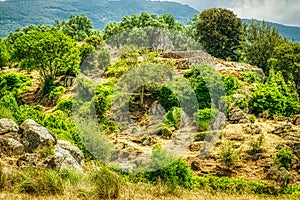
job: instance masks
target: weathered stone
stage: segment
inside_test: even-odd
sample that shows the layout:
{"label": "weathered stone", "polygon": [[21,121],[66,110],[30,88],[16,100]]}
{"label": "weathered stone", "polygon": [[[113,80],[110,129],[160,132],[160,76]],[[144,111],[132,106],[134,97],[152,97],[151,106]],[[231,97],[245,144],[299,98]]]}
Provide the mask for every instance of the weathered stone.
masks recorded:
{"label": "weathered stone", "polygon": [[237,122],[245,117],[245,113],[241,110],[237,110],[233,112],[229,119],[232,121],[236,121]]}
{"label": "weathered stone", "polygon": [[272,131],[272,134],[275,134],[280,135],[280,134],[289,132],[292,128],[292,124],[290,123],[288,123],[284,125],[276,128]]}
{"label": "weathered stone", "polygon": [[204,142],[202,141],[198,142],[194,142],[194,143],[190,145],[189,149],[191,150],[189,151],[200,151],[200,149],[201,149]]}
{"label": "weathered stone", "polygon": [[20,127],[23,131],[23,133],[22,133],[24,137],[29,143],[28,149],[29,151],[33,151],[34,149],[48,147],[57,143],[57,140],[54,134],[52,133],[44,127],[34,121],[30,119],[28,119],[22,123]]}
{"label": "weathered stone", "polygon": [[13,121],[9,119],[3,118],[4,119],[0,119],[0,135],[5,134],[11,132],[18,132],[19,130],[19,128],[17,124]]}
{"label": "weathered stone", "polygon": [[58,140],[58,146],[64,149],[69,151],[70,153],[79,164],[83,165],[84,163],[84,155],[80,149],[79,148],[72,145],[71,144],[71,143],[66,141],[60,140]]}
{"label": "weathered stone", "polygon": [[25,149],[23,145],[18,141],[12,138],[4,138],[0,137],[0,146],[6,155],[10,155],[12,154],[16,155],[20,155],[24,153],[25,153]]}
{"label": "weathered stone", "polygon": [[294,115],[292,120],[294,125],[300,125],[300,115]]}
{"label": "weathered stone", "polygon": [[222,112],[220,112],[217,117],[213,122],[211,125],[211,130],[221,130],[225,127],[226,123],[226,117],[224,113]]}
{"label": "weathered stone", "polygon": [[55,155],[51,156],[46,159],[45,164],[47,164],[47,166],[58,170],[66,168],[71,168],[81,171],[83,170],[82,166],[78,163],[76,159],[71,155],[70,151],[66,150],[67,149],[61,148],[58,144],[55,149]]}
{"label": "weathered stone", "polygon": [[25,155],[18,159],[20,160],[17,161],[17,165],[21,168],[26,168],[31,167],[42,166],[43,164],[38,162],[39,158],[39,155],[36,153],[26,153]]}

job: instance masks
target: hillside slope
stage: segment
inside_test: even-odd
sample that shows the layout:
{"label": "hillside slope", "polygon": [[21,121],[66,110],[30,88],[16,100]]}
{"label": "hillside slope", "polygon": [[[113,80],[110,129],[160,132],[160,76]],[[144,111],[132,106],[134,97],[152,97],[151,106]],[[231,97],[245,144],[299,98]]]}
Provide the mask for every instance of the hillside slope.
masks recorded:
{"label": "hillside slope", "polygon": [[67,19],[72,14],[82,14],[84,13],[93,21],[95,29],[103,29],[106,24],[113,21],[120,21],[124,15],[140,14],[143,11],[160,15],[164,13],[168,13],[174,15],[175,19],[183,23],[187,23],[198,11],[186,5],[182,5],[178,3],[172,2],[147,1],[145,0],[122,0],[118,1],[100,0],[22,0],[8,0],[0,3],[0,25],[1,29],[0,33],[0,37],[4,37],[17,28],[23,27],[32,24],[53,24],[55,19]]}

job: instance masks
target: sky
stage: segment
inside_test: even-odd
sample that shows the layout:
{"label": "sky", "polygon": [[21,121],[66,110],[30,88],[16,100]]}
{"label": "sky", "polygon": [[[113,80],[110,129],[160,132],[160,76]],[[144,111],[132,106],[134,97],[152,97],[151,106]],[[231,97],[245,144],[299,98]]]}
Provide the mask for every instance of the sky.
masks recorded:
{"label": "sky", "polygon": [[243,18],[264,20],[283,24],[287,25],[300,26],[300,0],[168,0],[190,5],[192,7],[200,11],[207,8],[218,7],[227,8],[234,11],[234,12],[238,17]]}

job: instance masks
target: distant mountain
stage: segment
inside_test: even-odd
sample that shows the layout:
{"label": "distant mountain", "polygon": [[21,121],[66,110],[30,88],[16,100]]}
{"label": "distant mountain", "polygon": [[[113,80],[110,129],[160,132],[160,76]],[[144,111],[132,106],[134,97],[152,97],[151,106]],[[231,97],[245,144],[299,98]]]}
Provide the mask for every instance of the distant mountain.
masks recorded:
{"label": "distant mountain", "polygon": [[[11,32],[15,31],[16,28],[21,28],[32,24],[36,25],[41,24],[53,25],[55,19],[63,20],[64,19],[68,19],[71,13],[76,14],[80,14],[85,13],[93,21],[95,29],[103,29],[106,24],[113,21],[120,21],[124,15],[140,14],[143,11],[160,15],[164,13],[172,14],[176,20],[185,24],[199,12],[187,5],[183,5],[179,3],[164,1],[136,0],[0,0],[0,37],[5,37]],[[300,27],[294,27],[268,22],[271,25],[279,29],[280,33],[284,36],[295,41],[300,42]],[[242,19],[245,23],[249,22],[249,19]]]}
{"label": "distant mountain", "polygon": [[[279,30],[280,34],[287,38],[296,42],[300,42],[300,27],[288,26],[276,23],[270,22],[266,22]],[[252,20],[248,19],[243,19],[241,20],[245,23],[248,23]]]}
{"label": "distant mountain", "polygon": [[200,12],[188,6],[173,2],[166,2],[143,0],[8,0],[0,2],[0,37],[6,36],[17,28],[25,27],[31,24],[37,25],[40,24],[46,24],[50,25],[53,24],[55,19],[68,19],[71,13],[76,14],[80,14],[84,13],[93,21],[95,29],[103,29],[106,24],[113,21],[120,21],[124,15],[140,14],[143,11],[160,15],[166,13],[174,15],[176,20],[183,23],[186,23],[196,14]]}

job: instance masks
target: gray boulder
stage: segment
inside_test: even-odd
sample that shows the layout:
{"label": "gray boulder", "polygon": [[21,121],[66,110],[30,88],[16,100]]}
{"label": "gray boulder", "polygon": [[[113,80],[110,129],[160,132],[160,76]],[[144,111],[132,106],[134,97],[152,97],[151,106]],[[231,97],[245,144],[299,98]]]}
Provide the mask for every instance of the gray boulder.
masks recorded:
{"label": "gray boulder", "polygon": [[3,152],[7,155],[20,155],[25,153],[25,147],[18,141],[12,138],[6,138],[0,137],[0,147]]}
{"label": "gray boulder", "polygon": [[228,118],[232,121],[234,121],[239,122],[240,120],[245,118],[245,114],[244,111],[237,109],[239,110],[234,111],[230,117]]}
{"label": "gray boulder", "polygon": [[72,145],[71,144],[71,143],[66,141],[60,140],[58,140],[58,146],[66,150],[68,150],[75,160],[81,165],[85,164],[84,163],[84,155],[80,149],[79,148]]}
{"label": "gray boulder", "polygon": [[28,119],[22,123],[20,127],[23,131],[22,133],[24,138],[28,141],[28,150],[31,151],[32,151],[38,148],[42,148],[49,147],[53,145],[57,144],[57,139],[53,133],[52,133],[44,127],[34,121],[30,119]]}
{"label": "gray boulder", "polygon": [[79,171],[82,171],[83,169],[79,162],[72,156],[71,152],[57,145],[55,149],[55,155],[48,157],[46,161],[44,162],[46,163],[48,167],[59,170],[66,168],[71,168],[75,169]]}
{"label": "gray boulder", "polygon": [[9,119],[5,118],[1,119],[0,120],[0,135],[1,135],[11,132],[18,132],[19,130],[19,128],[17,124],[13,121]]}

